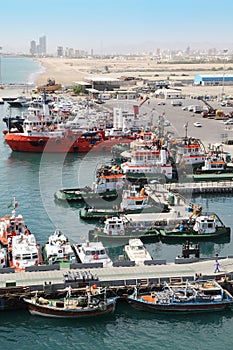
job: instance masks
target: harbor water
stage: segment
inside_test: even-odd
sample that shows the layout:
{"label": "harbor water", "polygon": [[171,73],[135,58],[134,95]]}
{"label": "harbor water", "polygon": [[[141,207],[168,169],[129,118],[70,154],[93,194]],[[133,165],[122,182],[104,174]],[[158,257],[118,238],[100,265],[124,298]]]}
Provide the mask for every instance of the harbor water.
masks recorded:
{"label": "harbor water", "polygon": [[[14,347],[21,350],[34,348],[34,350],[55,349],[99,349],[103,350],[112,349],[139,350],[150,349],[185,350],[189,347],[201,350],[218,350],[222,347],[226,350],[232,349],[233,335],[233,311],[216,313],[188,315],[155,315],[151,313],[140,311],[136,311],[122,301],[116,308],[115,313],[104,317],[85,320],[62,320],[32,316],[25,310],[20,310],[0,313],[1,321],[0,325],[1,345],[3,349],[8,350]],[[0,144],[0,176],[1,182],[0,217],[11,213],[9,206],[15,196],[18,203],[17,213],[21,213],[24,217],[27,225],[35,235],[40,245],[44,244],[50,234],[57,228],[61,229],[68,237],[71,242],[84,242],[87,238],[87,232],[95,225],[84,222],[79,219],[79,206],[62,204],[54,201],[54,192],[61,188],[79,187],[93,184],[95,168],[112,155],[91,154],[85,155],[68,154],[70,155],[13,153],[4,141],[4,136],[2,132],[5,128],[2,118],[7,114],[7,107],[6,103],[0,106],[0,131],[1,135]],[[194,202],[201,205],[208,211],[216,211],[225,224],[233,229],[232,216],[233,199],[231,195],[204,195],[193,198]],[[175,257],[181,253],[181,244],[169,245],[158,242],[146,245],[152,256],[156,259],[165,259],[169,261],[174,261]],[[220,255],[233,255],[233,243],[231,239],[230,243],[218,244],[208,242],[200,244],[201,255],[212,257],[216,254]],[[20,109],[13,112],[19,115]],[[39,67],[32,69],[31,74]]]}

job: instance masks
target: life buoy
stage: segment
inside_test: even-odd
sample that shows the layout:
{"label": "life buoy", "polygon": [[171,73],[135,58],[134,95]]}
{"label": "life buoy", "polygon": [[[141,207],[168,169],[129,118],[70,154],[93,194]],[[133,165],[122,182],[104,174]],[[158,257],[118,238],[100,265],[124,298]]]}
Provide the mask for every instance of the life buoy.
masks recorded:
{"label": "life buoy", "polygon": [[99,309],[101,310],[105,310],[106,308],[106,303],[103,301],[101,301],[98,305]]}
{"label": "life buoy", "polygon": [[112,235],[112,231],[110,229],[108,232],[109,235]]}
{"label": "life buoy", "polygon": [[98,260],[98,258],[99,258],[97,253],[95,254],[94,254],[93,258],[94,260]]}

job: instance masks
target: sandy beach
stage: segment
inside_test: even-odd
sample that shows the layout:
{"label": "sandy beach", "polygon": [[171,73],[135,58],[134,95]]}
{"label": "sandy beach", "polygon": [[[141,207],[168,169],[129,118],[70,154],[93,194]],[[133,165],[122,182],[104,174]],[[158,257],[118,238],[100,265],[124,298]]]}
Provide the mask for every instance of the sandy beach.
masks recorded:
{"label": "sandy beach", "polygon": [[[83,81],[87,78],[99,76],[104,77],[119,78],[123,76],[131,76],[144,79],[161,81],[162,80],[168,80],[172,82],[181,80],[193,80],[195,75],[200,74],[223,74],[223,63],[189,64],[171,64],[161,63],[159,64],[155,61],[147,58],[143,59],[127,57],[112,59],[99,59],[90,57],[90,58],[71,59],[67,58],[36,58],[37,61],[41,63],[45,70],[37,76],[36,81],[37,85],[46,83],[49,78],[55,79],[57,83],[64,84],[73,84],[76,82]],[[193,90],[202,92],[208,90],[209,93],[218,94],[220,88],[215,86],[207,87],[198,87],[190,85],[186,85],[182,88],[186,94]],[[233,90],[233,86],[225,86],[225,92],[230,94]],[[231,64],[225,64],[225,70],[229,74],[231,71]]]}

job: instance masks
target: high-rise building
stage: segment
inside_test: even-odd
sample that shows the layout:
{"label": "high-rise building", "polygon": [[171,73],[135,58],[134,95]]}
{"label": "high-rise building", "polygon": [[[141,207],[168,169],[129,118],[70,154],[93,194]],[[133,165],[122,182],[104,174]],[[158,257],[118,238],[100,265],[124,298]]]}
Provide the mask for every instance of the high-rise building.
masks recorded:
{"label": "high-rise building", "polygon": [[30,52],[32,56],[36,55],[37,51],[37,47],[36,42],[34,39],[32,42],[31,40],[30,47]]}
{"label": "high-rise building", "polygon": [[39,38],[39,43],[36,43],[35,39],[30,42],[30,51],[31,55],[46,56],[46,36],[43,36]]}
{"label": "high-rise building", "polygon": [[62,46],[58,46],[57,49],[57,56],[59,57],[63,57],[64,53],[63,51],[63,47]]}
{"label": "high-rise building", "polygon": [[39,38],[39,52],[40,50],[39,54],[45,56],[46,54],[46,36],[43,36]]}

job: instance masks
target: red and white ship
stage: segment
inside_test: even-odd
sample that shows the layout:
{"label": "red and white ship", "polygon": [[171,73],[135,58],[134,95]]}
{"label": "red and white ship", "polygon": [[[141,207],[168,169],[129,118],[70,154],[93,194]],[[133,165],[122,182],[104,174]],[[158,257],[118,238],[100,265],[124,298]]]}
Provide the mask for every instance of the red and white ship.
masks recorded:
{"label": "red and white ship", "polygon": [[16,269],[16,271],[24,270],[26,267],[38,265],[41,261],[41,255],[39,246],[36,240],[34,235],[30,232],[25,223],[23,216],[20,214],[16,215],[16,208],[18,204],[15,199],[11,205],[13,207],[11,216],[5,216],[0,219],[0,243],[3,248],[5,248],[5,258],[6,256],[5,266],[8,265]]}
{"label": "red and white ship", "polygon": [[110,152],[113,145],[120,143],[122,144],[131,142],[136,137],[122,133],[112,134],[110,133],[107,135],[104,130],[88,130],[84,132],[81,130],[72,130],[62,123],[58,124],[54,124],[51,119],[46,103],[44,106],[44,112],[42,116],[30,114],[25,118],[21,132],[9,132],[5,134],[5,141],[13,151],[24,152],[31,152],[40,153],[44,152],[57,153],[86,153],[91,150],[99,152]]}

